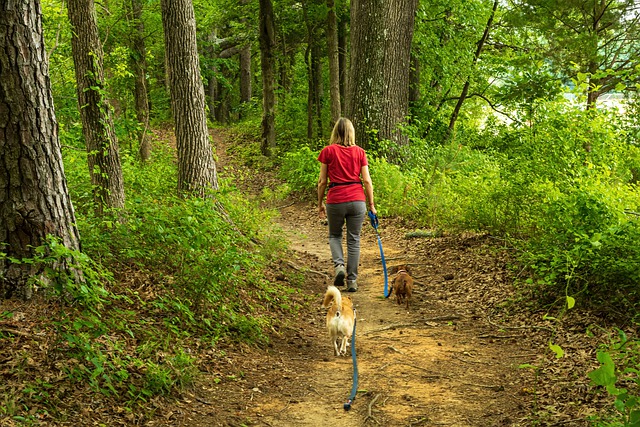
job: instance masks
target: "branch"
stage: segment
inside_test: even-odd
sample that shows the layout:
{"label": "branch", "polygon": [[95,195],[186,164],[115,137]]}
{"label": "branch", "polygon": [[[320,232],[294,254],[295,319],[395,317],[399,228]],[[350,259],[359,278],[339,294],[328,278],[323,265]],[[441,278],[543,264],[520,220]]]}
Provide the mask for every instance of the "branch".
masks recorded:
{"label": "branch", "polygon": [[490,100],[485,96],[481,94],[477,93],[474,93],[467,96],[470,98],[476,96],[482,99],[496,112],[505,116],[511,120],[515,122],[519,121],[508,114],[496,108]]}

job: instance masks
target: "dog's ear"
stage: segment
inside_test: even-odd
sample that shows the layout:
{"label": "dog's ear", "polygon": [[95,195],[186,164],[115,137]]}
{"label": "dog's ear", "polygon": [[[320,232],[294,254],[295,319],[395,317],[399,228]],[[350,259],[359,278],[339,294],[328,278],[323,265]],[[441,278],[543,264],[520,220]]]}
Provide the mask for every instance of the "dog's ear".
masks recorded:
{"label": "dog's ear", "polygon": [[407,264],[404,268],[409,275],[413,274],[412,273],[410,268]]}
{"label": "dog's ear", "polygon": [[391,266],[389,270],[390,275],[391,274],[395,274],[398,271],[399,267],[397,266]]}

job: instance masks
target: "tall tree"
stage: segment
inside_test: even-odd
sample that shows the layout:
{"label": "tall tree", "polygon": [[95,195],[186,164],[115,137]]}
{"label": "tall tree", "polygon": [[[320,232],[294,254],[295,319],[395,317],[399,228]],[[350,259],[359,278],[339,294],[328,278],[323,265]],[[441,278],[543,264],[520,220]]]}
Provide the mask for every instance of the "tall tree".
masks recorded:
{"label": "tall tree", "polygon": [[406,140],[397,130],[398,125],[408,116],[410,56],[417,0],[357,0],[351,2],[351,67],[348,81],[347,102],[347,116],[351,118],[356,128],[356,138],[366,148],[379,139],[388,139],[402,145]]}
{"label": "tall tree", "polygon": [[[404,145],[408,144],[408,138],[400,132],[398,125],[405,121],[409,112],[409,104],[411,69],[411,48],[412,44],[416,11],[418,0],[387,0],[384,30],[387,34],[385,48],[383,71],[385,82],[392,82],[392,84],[385,84],[383,88],[384,113],[381,117],[380,129],[380,137],[394,141],[399,145]],[[393,157],[397,153],[390,153]]]}
{"label": "tall tree", "polygon": [[162,16],[171,98],[177,144],[178,164],[178,191],[180,195],[190,194],[205,197],[218,188],[216,165],[213,156],[207,125],[204,88],[200,72],[196,35],[196,24],[192,0],[161,0]]}
{"label": "tall tree", "polygon": [[260,9],[259,28],[259,38],[261,54],[262,86],[263,103],[261,149],[263,155],[270,156],[275,148],[275,42],[275,26],[272,0],[259,0]]}
{"label": "tall tree", "polygon": [[314,136],[313,132],[315,120],[316,136],[321,139],[323,133],[322,118],[322,80],[321,51],[320,44],[321,38],[319,20],[315,19],[316,14],[310,8],[317,5],[312,2],[301,1],[304,19],[307,31],[307,47],[305,51],[305,62],[307,66],[307,71],[308,81],[307,88],[308,92],[307,101],[307,138],[311,140]]}
{"label": "tall tree", "polygon": [[125,197],[122,170],[118,145],[113,123],[111,107],[106,96],[105,81],[103,65],[103,49],[99,37],[93,0],[70,0],[68,4],[68,16],[73,29],[72,42],[72,52],[76,78],[78,103],[88,155],[88,164],[94,191],[94,198],[97,214],[103,214],[105,210],[111,208],[119,209],[124,207]]}
{"label": "tall tree", "polygon": [[347,82],[346,103],[346,115],[354,124],[356,136],[356,142],[367,150],[376,140],[373,132],[377,131],[382,119],[382,99],[384,92],[384,76],[383,72],[385,39],[384,34],[384,10],[385,0],[357,0],[351,2],[350,62],[349,75]]}
{"label": "tall tree", "polygon": [[[252,93],[252,71],[251,48],[251,41],[245,41],[241,48],[239,55],[240,75],[240,104],[246,104],[251,101]],[[246,17],[241,17],[240,22],[245,26],[245,31],[249,31],[249,26]],[[246,6],[249,2],[249,0],[240,0],[240,7]],[[243,110],[241,108],[241,115],[243,114]]]}
{"label": "tall tree", "polygon": [[346,92],[348,73],[347,74],[348,51],[348,24],[350,13],[343,0],[338,0],[335,4],[338,21],[338,50],[339,76],[339,85],[342,115],[344,115],[346,103]]}
{"label": "tall tree", "polygon": [[[28,280],[43,273],[36,264],[10,263],[9,258],[19,259],[33,257],[35,248],[43,244],[47,235],[57,236],[67,248],[78,250],[80,246],[80,238],[76,227],[74,210],[67,190],[49,77],[48,59],[45,51],[40,4],[39,0],[3,0],[0,4],[0,68],[2,75],[0,82],[0,202],[0,251],[8,256],[0,258],[0,297],[7,297],[13,294],[26,298],[30,298],[31,290]],[[60,269],[68,268],[62,264],[53,267]]]}
{"label": "tall tree", "polygon": [[337,121],[341,115],[340,82],[339,46],[338,39],[338,27],[335,0],[327,0],[327,6],[328,10],[327,19],[327,41],[329,65],[330,94],[331,118],[333,124]]}
{"label": "tall tree", "polygon": [[139,150],[139,154],[142,161],[147,161],[151,153],[151,144],[147,134],[149,123],[149,111],[146,50],[144,32],[144,23],[142,19],[143,5],[142,0],[131,0],[131,20],[133,28],[131,39],[131,60],[135,78],[134,89],[135,104],[136,116],[141,128],[138,132]]}

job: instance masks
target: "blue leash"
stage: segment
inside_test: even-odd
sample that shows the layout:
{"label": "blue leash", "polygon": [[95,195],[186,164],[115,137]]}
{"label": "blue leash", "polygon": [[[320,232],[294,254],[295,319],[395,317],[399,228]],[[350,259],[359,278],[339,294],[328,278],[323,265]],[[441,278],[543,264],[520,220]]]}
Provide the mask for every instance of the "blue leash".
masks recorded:
{"label": "blue leash", "polygon": [[369,210],[368,214],[372,226],[375,230],[377,236],[378,244],[380,252],[384,275],[384,297],[387,298],[389,297],[391,293],[388,288],[388,277],[386,263],[385,259],[382,245],[381,241],[381,237],[378,231],[378,226],[379,224],[377,216],[370,211]]}
{"label": "blue leash", "polygon": [[356,326],[357,320],[356,311],[354,308],[354,322],[351,343],[351,351],[353,366],[353,384],[350,396],[346,403],[343,406],[346,411],[351,410],[351,405],[356,398],[358,383],[358,372],[356,356]]}

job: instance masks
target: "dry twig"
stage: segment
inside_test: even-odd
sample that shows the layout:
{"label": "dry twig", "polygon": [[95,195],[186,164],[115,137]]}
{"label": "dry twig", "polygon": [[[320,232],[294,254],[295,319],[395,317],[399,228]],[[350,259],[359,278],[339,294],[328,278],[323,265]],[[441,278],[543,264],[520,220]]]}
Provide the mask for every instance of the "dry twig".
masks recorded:
{"label": "dry twig", "polygon": [[368,412],[364,422],[365,423],[370,419],[376,423],[376,424],[380,424],[379,423],[376,418],[372,415],[372,408],[375,402],[378,398],[380,395],[381,394],[377,394],[368,405]]}

